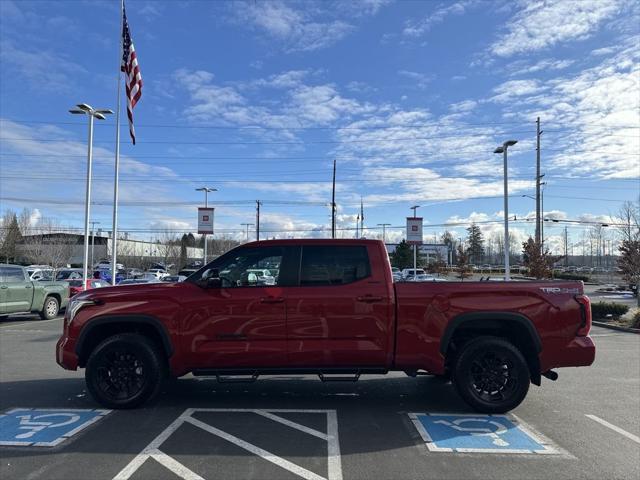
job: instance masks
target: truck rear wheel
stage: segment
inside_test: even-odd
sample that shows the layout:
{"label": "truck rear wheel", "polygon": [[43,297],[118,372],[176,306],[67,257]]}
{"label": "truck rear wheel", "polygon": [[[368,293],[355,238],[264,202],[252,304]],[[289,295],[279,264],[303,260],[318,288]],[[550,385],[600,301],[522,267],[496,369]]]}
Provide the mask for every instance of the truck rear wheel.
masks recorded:
{"label": "truck rear wheel", "polygon": [[39,313],[41,318],[47,320],[55,318],[59,312],[59,303],[57,299],[52,296],[48,296],[45,300],[42,311]]}
{"label": "truck rear wheel", "polygon": [[487,336],[482,336],[471,341],[464,345],[455,363],[453,371],[453,382],[458,392],[468,405],[480,412],[487,413],[504,413],[516,407],[523,401],[527,394],[530,382],[530,374],[526,360],[520,351],[510,342],[502,338]]}
{"label": "truck rear wheel", "polygon": [[130,333],[124,333],[107,338],[94,349],[89,357],[85,371],[85,378],[88,390],[96,401],[107,408],[122,409],[134,408],[154,398],[158,393],[165,375],[164,359],[157,346],[150,340],[142,335]]}

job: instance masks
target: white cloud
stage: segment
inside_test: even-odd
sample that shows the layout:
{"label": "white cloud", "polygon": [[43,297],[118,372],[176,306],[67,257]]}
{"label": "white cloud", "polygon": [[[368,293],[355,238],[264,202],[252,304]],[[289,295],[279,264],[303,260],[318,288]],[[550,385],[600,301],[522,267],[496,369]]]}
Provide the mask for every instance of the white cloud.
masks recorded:
{"label": "white cloud", "polygon": [[86,69],[80,65],[67,59],[59,54],[50,50],[40,49],[32,51],[23,48],[8,40],[2,40],[0,44],[0,61],[11,68],[32,87],[42,91],[67,92],[72,90],[78,78],[88,73]]}
{"label": "white cloud", "polygon": [[425,74],[417,72],[404,70],[398,71],[398,75],[408,78],[414,81],[418,89],[423,89],[423,90],[427,88],[429,83],[433,80],[433,75]]}
{"label": "white cloud", "polygon": [[402,32],[402,35],[406,37],[421,37],[428,33],[434,25],[441,23],[445,20],[447,16],[464,14],[467,8],[475,2],[467,1],[460,1],[437,8],[427,16],[418,20],[410,20],[406,22],[405,27]]}
{"label": "white cloud", "polygon": [[493,90],[496,95],[490,98],[491,101],[504,103],[512,101],[516,97],[528,96],[540,93],[545,89],[537,80],[511,80],[501,84],[493,89]]}
{"label": "white cloud", "polygon": [[549,0],[536,2],[523,1],[519,2],[523,8],[507,21],[506,31],[489,49],[495,56],[506,57],[520,53],[542,50],[563,42],[584,39],[588,37],[607,19],[619,13],[628,2],[627,0]]}
{"label": "white cloud", "polygon": [[[319,12],[313,8],[305,9],[296,7],[305,5],[275,0],[277,1],[249,2],[243,2],[237,5],[236,15],[238,21],[245,25],[248,25],[281,41],[286,52],[311,51],[327,47],[336,43],[354,30],[354,26],[344,21],[330,17],[327,12]],[[373,13],[377,12],[377,8],[369,9]]]}
{"label": "white cloud", "polygon": [[510,74],[512,76],[521,75],[525,75],[538,72],[546,72],[565,69],[574,64],[574,60],[567,59],[563,60],[549,59],[543,59],[532,64],[525,60],[514,62],[509,66]]}

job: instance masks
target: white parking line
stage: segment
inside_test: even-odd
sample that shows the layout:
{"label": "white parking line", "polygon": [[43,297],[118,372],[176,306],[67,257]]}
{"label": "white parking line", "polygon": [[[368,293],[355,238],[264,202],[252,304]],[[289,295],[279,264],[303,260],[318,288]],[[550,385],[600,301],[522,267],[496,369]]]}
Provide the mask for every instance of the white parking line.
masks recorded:
{"label": "white parking line", "polygon": [[[188,423],[211,434],[219,437],[268,461],[306,480],[342,480],[342,472],[338,434],[337,415],[335,410],[287,409],[240,409],[190,408],[185,411],[175,420],[117,474],[114,480],[127,480],[150,458],[158,462],[181,478],[187,480],[202,480],[200,476],[170,456],[160,450],[161,445],[182,425]],[[198,412],[254,413],[321,439],[327,442],[327,479],[298,465],[195,418],[191,415]],[[327,423],[327,434],[321,432],[274,414],[275,413],[320,413],[326,415]]]}
{"label": "white parking line", "polygon": [[640,444],[640,437],[639,437],[616,426],[594,415],[589,414],[585,414],[586,417],[591,419],[601,424],[622,435],[626,437],[639,444]]}

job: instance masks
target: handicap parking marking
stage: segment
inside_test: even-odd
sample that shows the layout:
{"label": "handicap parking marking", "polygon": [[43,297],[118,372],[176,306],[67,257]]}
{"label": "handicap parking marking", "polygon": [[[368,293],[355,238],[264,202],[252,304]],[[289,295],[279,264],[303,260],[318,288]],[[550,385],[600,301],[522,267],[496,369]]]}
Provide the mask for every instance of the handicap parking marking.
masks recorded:
{"label": "handicap parking marking", "polygon": [[426,413],[409,413],[409,417],[420,434],[430,452],[481,453],[528,454],[567,454],[542,435],[538,433],[513,414],[503,415],[468,414]]}
{"label": "handicap parking marking", "polygon": [[[164,430],[139,454],[116,475],[113,480],[129,480],[147,460],[151,458],[181,478],[191,480],[204,480],[202,477],[160,449],[163,443],[180,427],[185,424],[189,424],[217,437],[221,438],[294,474],[307,480],[342,480],[342,471],[338,433],[337,414],[335,410],[310,409],[276,409],[188,408]],[[327,443],[327,478],[319,475],[297,464],[250,443],[238,437],[195,418],[193,414],[198,412],[253,413],[278,423],[308,434],[323,440]],[[325,433],[282,417],[278,413],[313,413],[326,415],[327,429]]]}
{"label": "handicap parking marking", "polygon": [[0,415],[0,446],[49,447],[56,446],[101,419],[110,412],[110,410],[94,409],[71,409],[15,408]]}

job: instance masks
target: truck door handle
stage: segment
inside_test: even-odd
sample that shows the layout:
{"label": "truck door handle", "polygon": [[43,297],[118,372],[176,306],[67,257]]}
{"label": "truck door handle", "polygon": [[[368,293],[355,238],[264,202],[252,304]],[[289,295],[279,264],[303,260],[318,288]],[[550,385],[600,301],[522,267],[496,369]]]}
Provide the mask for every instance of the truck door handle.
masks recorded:
{"label": "truck door handle", "polygon": [[360,302],[369,303],[373,303],[382,301],[385,299],[381,296],[365,295],[366,296],[362,296],[356,297],[356,300]]}
{"label": "truck door handle", "polygon": [[262,297],[260,300],[261,303],[265,303],[270,304],[280,303],[284,302],[284,298],[282,297]]}

